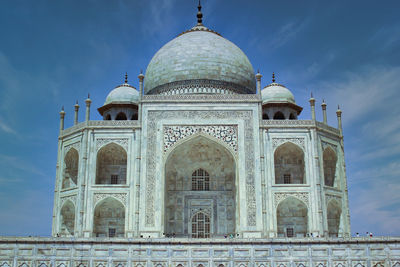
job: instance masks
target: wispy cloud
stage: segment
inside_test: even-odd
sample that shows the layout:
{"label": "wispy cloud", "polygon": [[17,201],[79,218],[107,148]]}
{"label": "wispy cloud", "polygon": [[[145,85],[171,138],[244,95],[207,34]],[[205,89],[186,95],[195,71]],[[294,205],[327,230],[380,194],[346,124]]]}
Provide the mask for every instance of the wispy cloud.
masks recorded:
{"label": "wispy cloud", "polygon": [[[148,9],[148,16],[145,16],[149,19],[143,25],[143,32],[152,36],[165,34],[166,30],[171,29],[171,24],[175,22],[172,12],[173,8],[176,4],[176,0],[156,0],[152,1],[149,1]],[[168,29],[166,29],[166,25],[168,25]]]}
{"label": "wispy cloud", "polygon": [[4,132],[11,134],[16,134],[16,131],[9,125],[0,117],[0,129]]}
{"label": "wispy cloud", "polygon": [[47,178],[47,177],[44,173],[31,163],[25,161],[21,158],[16,156],[11,156],[3,154],[0,154],[0,162],[1,164],[10,168],[23,171],[24,173],[27,172],[42,176]]}
{"label": "wispy cloud", "polygon": [[285,24],[279,28],[277,32],[273,35],[271,40],[269,43],[269,48],[272,49],[276,49],[286,44],[294,39],[297,35],[299,33],[308,25],[310,21],[309,19],[306,19],[302,21],[292,21]]}

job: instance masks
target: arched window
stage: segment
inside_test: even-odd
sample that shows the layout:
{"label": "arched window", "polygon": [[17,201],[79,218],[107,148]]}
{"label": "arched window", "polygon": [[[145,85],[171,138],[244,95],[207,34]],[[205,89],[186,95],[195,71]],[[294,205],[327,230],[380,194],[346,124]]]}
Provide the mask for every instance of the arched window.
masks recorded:
{"label": "arched window", "polygon": [[264,113],[263,116],[263,120],[269,120],[269,117],[267,113]]}
{"label": "arched window", "polygon": [[295,120],[296,118],[296,116],[292,113],[290,113],[289,118],[289,120]]}
{"label": "arched window", "polygon": [[115,120],[127,120],[127,117],[125,113],[121,112],[119,113],[118,113]]}
{"label": "arched window", "polygon": [[127,158],[127,154],[125,150],[120,146],[114,143],[110,143],[100,149],[97,154],[96,171],[96,184],[126,184]]}
{"label": "arched window", "polygon": [[209,191],[210,189],[210,180],[208,172],[202,169],[198,169],[192,173],[192,191]]}
{"label": "arched window", "polygon": [[110,197],[108,197],[96,206],[94,213],[93,224],[93,235],[96,237],[123,237],[125,229],[125,209],[122,203],[115,199]]}
{"label": "arched window", "polygon": [[284,114],[281,112],[279,111],[275,113],[273,119],[276,120],[284,120],[285,118]]}
{"label": "arched window", "polygon": [[77,150],[73,148],[71,148],[67,153],[64,159],[64,164],[65,162],[64,169],[62,187],[63,189],[68,188],[75,187],[77,184],[78,171],[79,159],[79,155]]}
{"label": "arched window", "polygon": [[74,235],[75,212],[75,208],[73,203],[70,201],[66,201],[62,207],[60,213],[60,222],[61,220],[60,235],[63,236],[70,236]]}
{"label": "arched window", "polygon": [[105,120],[111,120],[111,115],[109,114],[107,114],[105,118]]}
{"label": "arched window", "polygon": [[136,112],[132,114],[131,119],[132,120],[138,120],[138,113]]}
{"label": "arched window", "polygon": [[192,217],[191,224],[192,234],[192,238],[209,238],[210,236],[210,217],[206,214],[202,212],[198,212]]}
{"label": "arched window", "polygon": [[329,147],[324,150],[323,155],[324,176],[324,181],[326,186],[329,186],[333,187],[335,181],[336,163],[337,160],[336,153]]}
{"label": "arched window", "polygon": [[305,183],[304,174],[304,154],[302,149],[296,145],[290,142],[287,142],[276,149],[274,153],[275,182],[277,184],[301,184]]}

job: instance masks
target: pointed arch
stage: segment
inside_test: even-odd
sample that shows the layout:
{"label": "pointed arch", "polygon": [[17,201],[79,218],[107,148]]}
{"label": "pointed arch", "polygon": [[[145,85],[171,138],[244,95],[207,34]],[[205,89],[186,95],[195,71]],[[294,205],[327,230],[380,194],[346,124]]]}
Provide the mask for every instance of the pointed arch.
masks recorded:
{"label": "pointed arch", "polygon": [[209,238],[210,236],[211,224],[211,220],[210,216],[206,213],[201,211],[199,211],[192,216],[191,221],[191,237],[194,238]]}
{"label": "pointed arch", "polygon": [[111,120],[111,116],[112,115],[108,114],[105,116],[105,120]]}
{"label": "pointed arch", "polygon": [[304,161],[304,153],[302,149],[297,145],[296,145],[291,142],[286,142],[277,148],[274,153],[275,182],[277,184],[305,184],[304,174],[305,170]]}
{"label": "pointed arch", "polygon": [[67,200],[63,205],[60,211],[60,228],[59,232],[61,236],[72,236],[74,235],[75,217],[75,205],[69,200]]}
{"label": "pointed arch", "polygon": [[112,142],[104,146],[97,152],[96,169],[96,184],[126,184],[127,162],[127,154],[124,148],[117,144]]}
{"label": "pointed arch", "polygon": [[192,173],[192,191],[209,191],[210,189],[210,178],[209,173],[201,168],[199,168]]}
{"label": "pointed arch", "polygon": [[[167,155],[165,163],[164,174],[165,174],[164,217],[165,232],[167,236],[186,237],[191,237],[191,220],[193,212],[200,210],[210,210],[209,215],[212,221],[210,232],[213,236],[221,236],[228,235],[235,232],[236,194],[236,162],[231,151],[224,146],[205,135],[196,135],[195,137],[189,138],[173,147]],[[193,178],[201,178],[203,183],[201,193],[197,190],[193,191]],[[206,179],[208,177],[208,191],[205,185]],[[218,226],[218,221],[221,221],[220,226]],[[218,190],[218,199],[216,196]]]}
{"label": "pointed arch", "polygon": [[95,207],[93,217],[93,236],[98,237],[123,237],[125,230],[125,208],[123,204],[118,200],[112,197],[107,197],[98,203]]}
{"label": "pointed arch", "polygon": [[295,120],[296,118],[297,117],[293,114],[295,113],[290,113],[289,118],[289,120]]}
{"label": "pointed arch", "polygon": [[339,236],[339,232],[341,216],[342,211],[341,206],[335,199],[331,199],[328,203],[327,208],[327,215],[328,233],[329,237],[337,237]]}
{"label": "pointed arch", "polygon": [[335,184],[335,179],[336,167],[337,157],[335,152],[332,148],[328,146],[324,151],[323,154],[323,158],[324,178],[324,182],[326,186],[331,186],[332,188]]}
{"label": "pointed arch", "polygon": [[125,113],[123,112],[119,112],[116,117],[115,120],[127,120],[127,117]]}
{"label": "pointed arch", "polygon": [[62,188],[64,189],[73,187],[77,186],[78,173],[79,163],[79,155],[78,151],[74,148],[70,148],[72,149],[69,149],[64,158],[64,168],[63,175]]}
{"label": "pointed arch", "polygon": [[277,223],[278,237],[305,237],[308,232],[308,210],[306,204],[300,200],[294,197],[288,197],[282,201],[278,204],[276,213],[277,215]]}
{"label": "pointed arch", "polygon": [[284,115],[281,111],[277,111],[274,115],[273,119],[276,120],[285,120],[285,116]]}

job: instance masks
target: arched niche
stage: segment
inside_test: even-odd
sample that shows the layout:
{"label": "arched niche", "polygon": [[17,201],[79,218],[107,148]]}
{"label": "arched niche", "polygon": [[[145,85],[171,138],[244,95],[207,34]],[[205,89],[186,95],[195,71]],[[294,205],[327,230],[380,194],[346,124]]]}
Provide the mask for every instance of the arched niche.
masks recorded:
{"label": "arched niche", "polygon": [[304,153],[302,149],[298,146],[290,142],[286,142],[277,148],[274,153],[275,182],[277,184],[305,184],[304,173],[305,168],[304,165]]}
{"label": "arched niche", "polygon": [[96,169],[96,184],[126,184],[127,164],[127,154],[124,148],[114,143],[109,143],[100,149],[97,154]]}
{"label": "arched niche", "polygon": [[280,202],[277,208],[277,219],[278,237],[305,237],[308,232],[308,211],[307,207],[303,202],[298,199],[294,197],[289,197],[284,200]]}
{"label": "arched niche", "polygon": [[111,116],[112,115],[108,114],[105,116],[105,120],[111,120]]}
{"label": "arched niche", "polygon": [[334,152],[332,148],[328,147],[324,150],[323,154],[323,158],[324,178],[324,182],[326,186],[331,186],[332,188],[335,184],[336,165],[337,159],[336,153]]}
{"label": "arched niche", "polygon": [[284,115],[281,111],[277,111],[274,115],[273,119],[276,120],[285,120],[285,116]]}
{"label": "arched niche", "polygon": [[[235,184],[236,174],[236,165],[234,157],[228,149],[221,144],[202,135],[191,138],[177,145],[169,154],[165,162],[165,208],[164,217],[165,232],[167,236],[186,237],[191,237],[191,220],[193,215],[197,212],[205,210],[210,217],[210,236],[223,236],[235,233],[235,217],[236,209],[235,200],[236,188]],[[199,178],[206,182],[200,186],[192,184]]]}
{"label": "arched niche", "polygon": [[127,117],[125,113],[123,112],[119,112],[116,117],[115,120],[127,120]]}
{"label": "arched niche", "polygon": [[210,238],[211,220],[209,214],[206,213],[202,211],[199,211],[192,216],[191,221],[191,237],[194,238]]}
{"label": "arched niche", "polygon": [[125,227],[125,208],[123,204],[119,201],[112,197],[108,197],[97,204],[94,211],[93,222],[93,236],[98,237],[124,237]]}
{"label": "arched niche", "polygon": [[297,117],[293,114],[295,113],[290,113],[289,118],[289,120],[295,120],[296,118]]}
{"label": "arched niche", "polygon": [[77,186],[78,169],[79,163],[79,155],[78,151],[74,148],[71,148],[66,154],[64,158],[64,168],[62,186],[63,189],[69,188]]}
{"label": "arched niche", "polygon": [[341,205],[334,199],[330,201],[329,202],[327,206],[327,215],[328,233],[329,237],[338,237],[339,235],[340,222],[342,210],[341,209]]}
{"label": "arched niche", "polygon": [[74,204],[70,201],[68,199],[63,205],[60,211],[60,235],[63,236],[72,236],[74,235],[75,215],[75,208]]}

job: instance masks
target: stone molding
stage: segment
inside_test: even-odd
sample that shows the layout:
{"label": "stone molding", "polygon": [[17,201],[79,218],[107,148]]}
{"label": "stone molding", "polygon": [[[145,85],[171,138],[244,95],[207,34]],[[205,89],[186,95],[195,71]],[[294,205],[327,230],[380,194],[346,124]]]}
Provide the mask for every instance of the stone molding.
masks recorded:
{"label": "stone molding", "polygon": [[118,200],[126,207],[127,198],[127,194],[125,193],[95,193],[93,196],[93,207],[97,207],[95,206],[101,201],[109,197],[110,197],[114,198]]}
{"label": "stone molding", "polygon": [[294,197],[300,200],[301,201],[309,208],[309,193],[305,192],[276,192],[278,193],[274,193],[274,203],[275,209],[276,209],[280,202],[290,197]]}
{"label": "stone molding", "polygon": [[303,127],[310,126],[315,126],[314,121],[310,120],[263,120],[261,124],[263,126],[281,126],[279,127],[286,126],[305,126]]}
{"label": "stone molding", "polygon": [[84,122],[78,123],[78,124],[66,129],[64,129],[60,135],[64,136],[68,135],[72,133],[81,131],[86,128],[93,127],[99,127],[103,128],[106,127],[110,127],[114,128],[116,127],[121,128],[125,128],[140,127],[140,125],[139,121],[135,120],[106,120],[100,121],[94,120],[92,121]]}
{"label": "stone molding", "polygon": [[206,111],[192,110],[194,111],[148,111],[147,140],[146,172],[145,205],[145,224],[148,228],[154,226],[155,222],[155,193],[154,189],[156,184],[156,166],[157,136],[157,122],[161,120],[170,119],[188,119],[192,120],[199,119],[207,120],[214,119],[241,119],[244,123],[244,143],[245,171],[247,219],[247,224],[250,226],[256,226],[256,208],[255,185],[255,165],[255,156],[253,146],[254,135],[253,124],[253,111],[218,110]]}
{"label": "stone molding", "polygon": [[166,125],[168,126],[164,126],[164,153],[165,153],[176,144],[184,140],[188,137],[197,134],[203,134],[211,136],[221,141],[227,145],[236,155],[237,151],[238,131],[236,125],[181,125],[172,126]]}
{"label": "stone molding", "polygon": [[129,138],[97,138],[96,141],[96,151],[98,151],[104,146],[110,143],[114,143],[119,145],[123,147],[127,153],[128,151]]}
{"label": "stone molding", "polygon": [[325,149],[329,147],[337,154],[337,147],[336,145],[329,142],[323,141],[321,141],[322,149],[324,152],[325,150]]}
{"label": "stone molding", "polygon": [[305,150],[305,138],[272,138],[272,145],[274,152],[276,148],[283,144],[287,142],[290,142],[296,145],[297,145],[303,149],[304,152]]}

